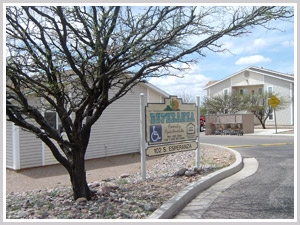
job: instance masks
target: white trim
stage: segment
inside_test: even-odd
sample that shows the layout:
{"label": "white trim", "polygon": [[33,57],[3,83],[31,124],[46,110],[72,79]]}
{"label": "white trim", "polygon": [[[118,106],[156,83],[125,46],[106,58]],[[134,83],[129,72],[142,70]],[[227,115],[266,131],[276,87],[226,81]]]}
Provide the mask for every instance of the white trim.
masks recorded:
{"label": "white trim", "polygon": [[148,103],[150,99],[150,93],[149,88],[146,88],[147,99],[146,102]]}
{"label": "white trim", "polygon": [[148,82],[145,82],[140,84],[147,86],[146,87],[151,89],[158,93],[166,98],[168,98],[170,95],[166,92],[157,87],[152,84]]}
{"label": "white trim", "polygon": [[[45,145],[43,141],[41,141],[42,147],[42,166],[46,165],[45,164]],[[46,110],[44,108],[42,112],[41,112],[44,118],[45,118],[45,114]],[[44,132],[44,130],[41,131]],[[43,98],[42,99],[43,101]]]}
{"label": "white trim", "polygon": [[45,152],[45,145],[43,141],[41,141],[42,147],[42,166],[45,166],[46,165]]}
{"label": "white trim", "polygon": [[15,170],[19,170],[20,168],[20,148],[19,131],[19,126],[14,126],[16,125],[12,124],[12,128],[13,144],[12,142],[13,148],[13,169]]}

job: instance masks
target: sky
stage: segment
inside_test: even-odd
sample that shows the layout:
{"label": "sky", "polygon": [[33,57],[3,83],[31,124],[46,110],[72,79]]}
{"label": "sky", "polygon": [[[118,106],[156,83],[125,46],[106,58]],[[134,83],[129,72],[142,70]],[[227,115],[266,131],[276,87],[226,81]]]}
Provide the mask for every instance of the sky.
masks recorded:
{"label": "sky", "polygon": [[224,37],[219,41],[223,43],[230,52],[221,53],[207,52],[206,57],[198,58],[198,62],[196,64],[192,65],[189,71],[179,75],[184,78],[169,77],[153,78],[149,80],[150,83],[165,91],[171,95],[176,95],[181,97],[184,93],[194,97],[195,100],[198,94],[202,100],[206,93],[203,89],[207,83],[212,80],[220,80],[247,68],[251,66],[262,67],[266,69],[288,74],[294,74],[294,23],[282,22],[276,21],[275,26],[282,30],[267,30],[261,27],[257,27],[252,30],[252,33],[241,37]]}

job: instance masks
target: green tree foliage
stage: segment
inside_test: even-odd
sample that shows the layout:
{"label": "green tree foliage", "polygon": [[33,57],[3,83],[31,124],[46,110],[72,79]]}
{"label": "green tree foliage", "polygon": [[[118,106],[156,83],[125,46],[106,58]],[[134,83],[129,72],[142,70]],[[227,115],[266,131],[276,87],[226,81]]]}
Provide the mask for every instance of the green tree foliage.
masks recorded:
{"label": "green tree foliage", "polygon": [[241,95],[237,94],[229,94],[227,95],[221,95],[210,97],[205,97],[203,104],[203,107],[207,109],[206,110],[207,114],[233,114],[243,110],[246,110],[247,106],[247,101],[245,97]]}
{"label": "green tree foliage", "polygon": [[[212,96],[214,97],[206,97],[203,103],[203,107],[205,108],[207,114],[234,114],[240,112],[252,112],[259,121],[264,129],[266,128],[265,124],[267,120],[274,110],[268,103],[270,97],[270,93],[262,93],[264,94],[247,95],[235,94]],[[280,102],[276,108],[278,111],[284,108],[287,103],[289,103],[289,100],[279,94],[275,94],[280,100]]]}
{"label": "green tree foliage", "polygon": [[[252,95],[247,96],[248,105],[247,108],[248,111],[253,113],[257,119],[258,119],[261,124],[263,129],[267,128],[266,127],[265,125],[266,121],[269,117],[274,112],[274,108],[270,105],[269,105],[268,101],[270,98],[270,94],[266,92],[267,93],[262,94]],[[279,97],[280,102],[276,107],[275,111],[279,111],[285,107],[288,102],[289,104],[289,100],[279,94],[274,94],[278,99]]]}

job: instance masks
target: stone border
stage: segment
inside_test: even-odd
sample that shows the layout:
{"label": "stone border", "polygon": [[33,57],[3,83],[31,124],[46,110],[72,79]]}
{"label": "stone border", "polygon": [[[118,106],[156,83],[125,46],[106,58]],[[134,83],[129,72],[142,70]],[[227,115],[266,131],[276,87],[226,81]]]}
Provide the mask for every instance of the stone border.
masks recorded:
{"label": "stone border", "polygon": [[222,169],[216,171],[206,176],[184,188],[184,189],[177,194],[152,213],[147,219],[172,219],[176,215],[192,200],[200,193],[213,185],[221,180],[230,176],[240,171],[243,167],[243,161],[241,155],[236,151],[232,149],[221,146],[210,144],[200,143],[204,145],[214,146],[218,148],[222,148],[232,152],[235,154],[236,161],[231,165]]}

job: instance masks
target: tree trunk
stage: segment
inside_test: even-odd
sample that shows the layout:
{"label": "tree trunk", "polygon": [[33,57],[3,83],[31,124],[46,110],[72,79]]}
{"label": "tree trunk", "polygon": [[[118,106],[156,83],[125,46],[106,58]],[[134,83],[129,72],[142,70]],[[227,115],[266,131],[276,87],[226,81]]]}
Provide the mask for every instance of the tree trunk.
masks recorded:
{"label": "tree trunk", "polygon": [[75,200],[79,198],[84,197],[88,200],[90,200],[92,196],[91,190],[89,188],[86,179],[85,162],[84,158],[84,154],[80,152],[73,151],[73,162],[69,172],[70,177],[73,190],[74,198]]}
{"label": "tree trunk", "polygon": [[258,120],[259,120],[261,124],[263,129],[266,129],[265,122],[266,121],[262,119],[264,118],[262,118],[254,112],[254,114]]}

